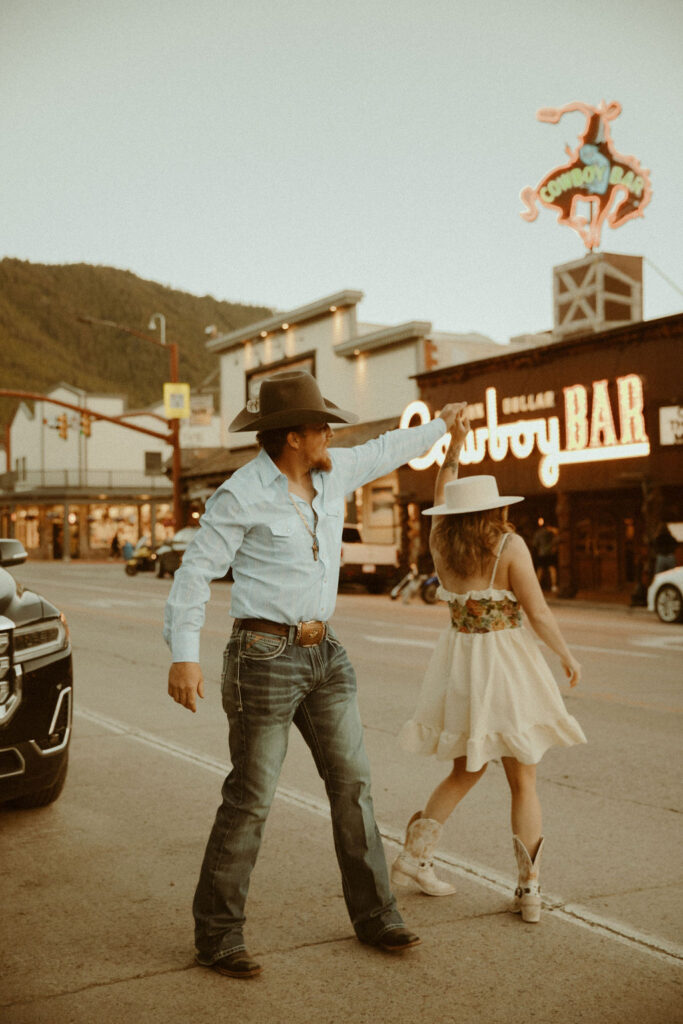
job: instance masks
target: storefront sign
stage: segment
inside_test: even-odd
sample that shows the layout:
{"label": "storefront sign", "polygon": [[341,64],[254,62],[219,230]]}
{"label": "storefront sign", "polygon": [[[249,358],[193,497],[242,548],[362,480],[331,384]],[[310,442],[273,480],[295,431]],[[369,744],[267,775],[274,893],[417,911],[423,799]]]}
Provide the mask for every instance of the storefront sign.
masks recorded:
{"label": "storefront sign", "polygon": [[[578,384],[563,389],[564,405],[564,449],[561,443],[560,421],[558,416],[536,417],[504,423],[498,422],[498,395],[495,387],[487,387],[485,401],[486,426],[474,427],[468,435],[461,456],[461,464],[466,465],[481,463],[486,457],[501,463],[509,454],[521,460],[529,458],[535,450],[540,456],[538,473],[542,484],[548,488],[557,485],[561,465],[596,462],[648,456],[650,449],[643,413],[643,390],[641,378],[635,373],[616,379],[617,399],[616,420],[609,395],[607,379],[592,382],[592,402],[586,386]],[[422,470],[436,463],[441,466],[451,439],[446,434],[426,455],[413,460],[409,464],[413,469]],[[415,418],[424,423],[431,418],[428,406],[422,400],[408,404],[401,417],[400,427],[409,427]],[[554,392],[544,392],[550,405],[554,404]],[[502,409],[510,408],[510,399],[503,398]]]}
{"label": "storefront sign", "polygon": [[679,406],[659,407],[660,445],[679,445],[683,444],[683,407]]}
{"label": "storefront sign", "polygon": [[168,382],[163,384],[164,413],[167,419],[187,419],[190,415],[190,385],[186,383],[172,383]]}
{"label": "storefront sign", "polygon": [[551,408],[555,406],[555,395],[554,391],[545,391],[540,393],[504,398],[502,402],[502,410],[505,415],[521,412],[533,412],[537,410]]}
{"label": "storefront sign", "polygon": [[191,395],[190,400],[190,426],[197,427],[211,426],[214,410],[213,395]]}
{"label": "storefront sign", "polygon": [[[614,229],[634,217],[640,217],[651,196],[649,173],[634,156],[623,156],[616,151],[611,139],[609,123],[621,114],[621,105],[615,102],[594,107],[576,101],[559,108],[545,108],[538,111],[537,120],[556,124],[564,114],[577,110],[586,116],[585,128],[574,151],[566,149],[571,160],[547,173],[535,188],[525,187],[519,195],[527,208],[521,215],[524,220],[533,221],[538,215],[537,202],[558,213],[558,223],[571,227],[578,233],[589,251],[599,246],[602,226],[605,221]],[[588,215],[580,207],[581,203],[588,204]]]}

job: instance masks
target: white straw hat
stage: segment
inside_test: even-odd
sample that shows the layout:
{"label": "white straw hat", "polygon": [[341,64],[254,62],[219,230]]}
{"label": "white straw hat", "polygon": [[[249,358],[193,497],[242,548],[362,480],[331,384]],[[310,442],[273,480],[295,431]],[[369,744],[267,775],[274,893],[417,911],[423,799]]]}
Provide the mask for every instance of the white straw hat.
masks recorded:
{"label": "white straw hat", "polygon": [[496,477],[489,475],[476,475],[452,481],[446,484],[444,490],[444,503],[440,505],[424,510],[422,514],[427,515],[437,515],[460,514],[480,511],[502,507],[524,500],[523,496],[499,495]]}

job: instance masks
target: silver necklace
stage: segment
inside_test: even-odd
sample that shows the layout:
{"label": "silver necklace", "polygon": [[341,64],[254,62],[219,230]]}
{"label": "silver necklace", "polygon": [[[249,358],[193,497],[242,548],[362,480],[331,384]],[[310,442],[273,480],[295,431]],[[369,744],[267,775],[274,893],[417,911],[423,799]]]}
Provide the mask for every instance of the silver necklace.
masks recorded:
{"label": "silver necklace", "polygon": [[304,515],[297,505],[290,492],[288,495],[296,511],[312,539],[312,549],[314,561],[318,561],[319,546],[317,536],[318,516],[316,510],[311,506],[314,518],[314,530],[311,529]]}

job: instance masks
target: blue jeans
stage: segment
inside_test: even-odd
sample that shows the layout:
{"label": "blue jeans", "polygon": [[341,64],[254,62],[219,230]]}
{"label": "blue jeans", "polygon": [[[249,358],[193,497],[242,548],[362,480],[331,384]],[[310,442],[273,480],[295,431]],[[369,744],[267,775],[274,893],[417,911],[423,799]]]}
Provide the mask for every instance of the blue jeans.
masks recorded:
{"label": "blue jeans", "polygon": [[231,771],[223,784],[222,799],[207,845],[193,905],[197,959],[207,965],[230,952],[244,949],[243,929],[249,880],[259,851],[265,822],[273,799],[287,747],[290,726],[293,721],[310,748],[330,802],[334,840],[347,909],[359,940],[374,943],[386,932],[403,924],[390,888],[382,843],[375,820],[370,789],[370,774],[357,702],[355,673],[343,646],[330,630],[319,646],[302,648],[276,635],[247,631],[233,632],[224,653],[222,684],[223,705],[228,718]]}

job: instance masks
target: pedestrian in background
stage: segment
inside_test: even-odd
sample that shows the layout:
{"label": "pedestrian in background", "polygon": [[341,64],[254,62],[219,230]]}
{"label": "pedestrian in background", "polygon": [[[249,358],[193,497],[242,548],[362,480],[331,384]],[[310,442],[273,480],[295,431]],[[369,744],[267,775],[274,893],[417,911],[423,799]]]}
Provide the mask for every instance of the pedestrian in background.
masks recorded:
{"label": "pedestrian in background", "polygon": [[550,581],[550,588],[553,593],[557,593],[557,531],[550,527],[542,517],[538,519],[538,528],[535,532],[531,542],[538,581],[542,586],[545,573],[547,569]]}
{"label": "pedestrian in background", "polygon": [[194,712],[204,684],[199,662],[199,638],[211,578],[221,578],[232,565],[231,615],[236,619],[223,657],[222,702],[228,718],[231,770],[223,786],[223,797],[209,838],[194,901],[195,935],[198,962],[230,977],[253,978],[262,968],[246,951],[243,933],[248,886],[286,750],[290,725],[295,723],[312,752],[330,800],[333,830],[347,908],[358,939],[388,952],[402,952],[420,941],[404,924],[391,891],[381,838],[374,819],[369,772],[357,702],[355,674],[345,650],[328,621],[334,610],[338,584],[345,495],[427,451],[451,425],[460,406],[446,405],[439,418],[415,428],[390,432],[361,446],[327,450],[332,434],[329,423],[351,423],[358,418],[323,398],[313,377],[304,371],[286,371],[263,380],[258,400],[252,399],[231,424],[231,431],[257,431],[260,454],[223,484],[208,501],[199,532],[187,549],[168,598],[164,634],[173,654],[168,690],[174,700]]}
{"label": "pedestrian in background", "polygon": [[568,649],[540,588],[528,547],[507,520],[507,506],[524,498],[499,494],[494,476],[475,476],[457,480],[459,454],[470,426],[462,411],[451,430],[451,443],[436,482],[435,505],[423,514],[433,516],[430,544],[441,587],[440,596],[449,603],[451,622],[440,637],[428,667],[414,716],[401,730],[400,741],[408,751],[453,761],[452,770],[408,823],[404,848],[392,866],[392,883],[397,886],[417,884],[426,894],[438,896],[454,893],[454,887],[435,877],[433,857],[443,826],[455,808],[483,774],[490,759],[501,759],[510,788],[513,846],[518,868],[518,884],[511,910],[520,912],[524,921],[538,922],[541,908],[539,873],[543,843],[541,807],[536,790],[536,766],[547,748],[586,742],[580,724],[567,712],[554,679],[534,639],[522,625],[522,609],[537,635],[557,654],[572,688],[580,679],[580,666]]}
{"label": "pedestrian in background", "polygon": [[666,522],[661,522],[653,543],[655,555],[654,574],[676,567],[676,558],[675,554],[678,543],[676,539],[671,532]]}

